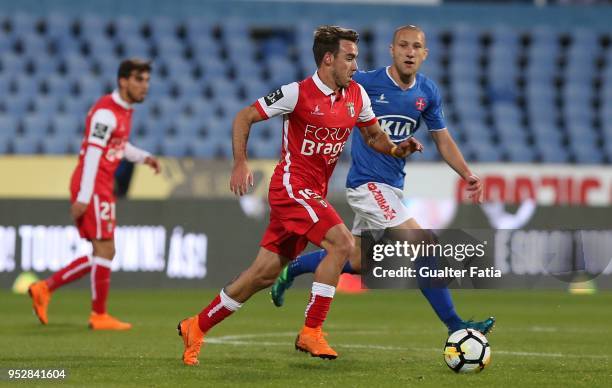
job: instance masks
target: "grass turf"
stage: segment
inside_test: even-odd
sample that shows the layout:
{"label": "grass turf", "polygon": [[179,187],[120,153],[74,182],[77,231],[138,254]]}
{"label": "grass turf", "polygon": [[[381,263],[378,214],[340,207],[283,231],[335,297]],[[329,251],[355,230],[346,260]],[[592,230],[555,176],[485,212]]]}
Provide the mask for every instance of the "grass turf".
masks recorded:
{"label": "grass turf", "polygon": [[[110,291],[110,311],[118,317],[134,324],[130,332],[92,332],[87,329],[89,294],[86,290],[61,290],[54,295],[49,312],[50,325],[42,327],[31,313],[29,297],[0,292],[0,368],[66,368],[69,377],[60,384],[71,386],[358,386],[471,386],[583,386],[587,387],[610,386],[612,379],[610,340],[612,336],[612,292],[601,293],[591,296],[573,296],[564,292],[464,291],[454,293],[457,310],[464,318],[496,315],[498,322],[493,333],[488,336],[492,349],[492,363],[481,374],[457,375],[447,368],[441,355],[446,332],[418,291],[374,291],[360,295],[337,295],[325,326],[330,343],[341,355],[334,361],[316,359],[294,350],[292,341],[302,324],[307,292],[303,290],[289,290],[284,308],[275,308],[264,291],[252,298],[241,311],[210,332],[208,344],[202,350],[200,367],[184,367],[181,362],[182,342],[175,329],[179,319],[195,313],[214,296],[214,291],[188,290],[168,290]],[[27,385],[49,385],[50,381],[28,380]],[[1,377],[0,385],[15,386]]]}

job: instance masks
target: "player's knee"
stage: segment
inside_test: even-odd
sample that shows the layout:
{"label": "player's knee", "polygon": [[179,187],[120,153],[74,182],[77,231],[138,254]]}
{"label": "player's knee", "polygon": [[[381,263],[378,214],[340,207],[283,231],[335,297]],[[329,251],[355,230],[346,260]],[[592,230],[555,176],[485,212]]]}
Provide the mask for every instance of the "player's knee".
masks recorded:
{"label": "player's knee", "polygon": [[345,233],[336,241],[333,247],[334,253],[341,258],[348,259],[354,250],[355,244],[353,236],[349,233]]}

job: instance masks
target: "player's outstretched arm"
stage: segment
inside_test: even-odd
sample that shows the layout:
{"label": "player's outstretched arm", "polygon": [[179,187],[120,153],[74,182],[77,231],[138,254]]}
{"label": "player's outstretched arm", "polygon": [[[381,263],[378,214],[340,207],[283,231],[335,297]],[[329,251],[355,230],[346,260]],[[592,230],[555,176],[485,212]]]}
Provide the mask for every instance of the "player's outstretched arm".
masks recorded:
{"label": "player's outstretched arm", "polygon": [[366,127],[360,128],[362,136],[369,146],[378,152],[399,158],[403,158],[415,152],[422,152],[423,148],[422,144],[412,137],[397,145],[392,142],[389,136],[380,126],[378,122],[374,124]]}
{"label": "player's outstretched arm", "polygon": [[470,192],[469,196],[475,203],[483,203],[483,186],[479,177],[470,170],[460,150],[454,141],[448,130],[444,129],[443,130],[433,131],[432,130],[431,135],[441,156],[451,168],[457,172],[468,184],[467,191]]}
{"label": "player's outstretched arm", "polygon": [[256,108],[252,106],[248,106],[237,113],[233,123],[232,134],[232,143],[234,164],[230,181],[230,188],[233,193],[240,196],[246,194],[249,186],[253,186],[253,176],[248,165],[247,150],[247,145],[250,129],[253,123],[263,120],[260,114]]}

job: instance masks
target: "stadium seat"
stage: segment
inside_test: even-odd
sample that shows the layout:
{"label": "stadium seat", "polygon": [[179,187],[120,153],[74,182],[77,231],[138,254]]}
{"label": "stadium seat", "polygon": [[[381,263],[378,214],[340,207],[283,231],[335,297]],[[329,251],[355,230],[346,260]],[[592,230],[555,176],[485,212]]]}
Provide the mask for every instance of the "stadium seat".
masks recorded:
{"label": "stadium seat", "polygon": [[2,113],[0,116],[0,133],[3,136],[8,138],[16,135],[18,131],[18,122],[15,116],[6,113]]}
{"label": "stadium seat", "polygon": [[35,154],[39,153],[40,149],[39,138],[35,136],[18,136],[13,139],[13,150],[15,154]]}
{"label": "stadium seat", "polygon": [[65,154],[69,153],[69,142],[67,137],[59,135],[55,135],[51,136],[47,136],[43,137],[41,141],[42,149],[42,153],[47,154]]}
{"label": "stadium seat", "polygon": [[563,147],[557,146],[553,144],[547,144],[539,149],[540,160],[545,163],[567,163],[569,160],[569,156],[567,152]]}
{"label": "stadium seat", "polygon": [[80,120],[76,117],[70,114],[63,113],[54,115],[51,120],[51,126],[55,135],[66,136],[83,136],[84,118]]}
{"label": "stadium seat", "polygon": [[603,156],[601,152],[598,148],[593,146],[589,144],[571,144],[572,151],[574,158],[577,163],[588,164],[601,164],[603,161]]}
{"label": "stadium seat", "polygon": [[38,137],[41,138],[49,133],[50,123],[49,116],[45,115],[31,114],[26,116],[21,120],[21,124],[23,132],[26,136]]}
{"label": "stadium seat", "polygon": [[47,95],[56,98],[63,98],[72,95],[75,88],[72,79],[65,77],[56,74],[51,76],[44,81],[43,82],[44,88],[46,89]]}
{"label": "stadium seat", "polygon": [[21,117],[27,113],[30,103],[30,97],[22,95],[5,95],[4,97],[0,96],[0,104],[3,113],[12,117],[17,118]]}
{"label": "stadium seat", "polygon": [[536,156],[534,151],[532,147],[525,143],[517,142],[511,142],[513,143],[505,144],[504,147],[509,161],[514,162],[526,163],[530,163],[534,162]]}
{"label": "stadium seat", "polygon": [[171,137],[165,137],[163,141],[160,145],[160,150],[163,155],[169,157],[183,157],[187,156],[189,144],[191,139],[184,137],[175,136]]}
{"label": "stadium seat", "polygon": [[154,136],[135,136],[130,139],[130,143],[139,148],[151,153],[155,155],[159,153],[159,139]]}

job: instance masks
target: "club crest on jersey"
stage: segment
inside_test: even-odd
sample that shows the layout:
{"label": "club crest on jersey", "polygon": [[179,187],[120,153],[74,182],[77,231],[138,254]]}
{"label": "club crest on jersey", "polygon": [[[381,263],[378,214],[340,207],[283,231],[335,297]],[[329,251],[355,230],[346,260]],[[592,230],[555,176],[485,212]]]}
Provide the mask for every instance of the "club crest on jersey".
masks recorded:
{"label": "club crest on jersey", "polygon": [[350,102],[346,104],[350,117],[355,117],[355,112],[354,103],[352,102]]}
{"label": "club crest on jersey", "polygon": [[419,97],[416,99],[415,106],[418,111],[422,111],[424,110],[426,106],[426,102],[424,97]]}

